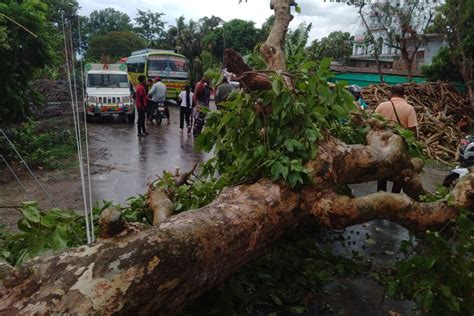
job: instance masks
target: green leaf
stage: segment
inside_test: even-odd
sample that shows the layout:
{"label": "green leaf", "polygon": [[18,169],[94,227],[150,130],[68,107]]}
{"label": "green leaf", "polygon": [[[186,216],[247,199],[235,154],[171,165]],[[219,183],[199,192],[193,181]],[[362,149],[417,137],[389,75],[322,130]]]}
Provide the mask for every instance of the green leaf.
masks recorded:
{"label": "green leaf", "polygon": [[430,288],[426,293],[422,300],[422,305],[424,310],[428,311],[431,309],[433,302],[434,297],[433,293]]}
{"label": "green leaf", "polygon": [[279,176],[282,175],[284,167],[283,166],[280,161],[277,161],[273,163],[271,169],[272,180],[274,181],[278,180]]}
{"label": "green leaf", "polygon": [[40,214],[39,210],[37,206],[37,202],[31,203],[28,202],[23,204],[20,210],[27,220],[34,223],[39,223],[40,221]]}
{"label": "green leaf", "polygon": [[295,10],[297,13],[301,13],[301,7],[298,5],[295,6]]}
{"label": "green leaf", "polygon": [[276,305],[281,306],[283,305],[283,303],[279,297],[275,294],[274,293],[270,293],[270,295],[273,301]]}
{"label": "green leaf", "polygon": [[281,90],[281,83],[279,79],[274,79],[276,80],[273,80],[272,84],[272,88],[275,94],[278,95],[280,94]]}
{"label": "green leaf", "polygon": [[331,63],[332,59],[328,57],[323,58],[320,62],[320,68],[324,69],[328,69]]}
{"label": "green leaf", "polygon": [[40,225],[47,228],[53,228],[57,224],[56,217],[53,215],[55,214],[48,213],[40,218]]}

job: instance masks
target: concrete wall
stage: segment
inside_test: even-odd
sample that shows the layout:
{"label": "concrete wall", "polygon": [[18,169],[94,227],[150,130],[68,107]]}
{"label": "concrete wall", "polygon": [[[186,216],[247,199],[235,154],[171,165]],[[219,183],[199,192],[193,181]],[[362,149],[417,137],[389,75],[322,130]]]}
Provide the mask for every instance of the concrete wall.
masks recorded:
{"label": "concrete wall", "polygon": [[433,57],[437,54],[440,48],[446,45],[445,41],[442,39],[431,39],[426,43],[425,47],[425,51],[424,62],[425,65],[430,65],[432,62]]}

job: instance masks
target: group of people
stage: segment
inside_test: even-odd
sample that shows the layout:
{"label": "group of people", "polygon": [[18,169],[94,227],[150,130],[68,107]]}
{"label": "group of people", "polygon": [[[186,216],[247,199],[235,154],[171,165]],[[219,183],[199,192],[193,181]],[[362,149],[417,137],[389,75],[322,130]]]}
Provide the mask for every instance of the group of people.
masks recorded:
{"label": "group of people", "polygon": [[[143,75],[138,76],[139,85],[136,86],[134,95],[136,108],[138,115],[137,125],[138,127],[138,136],[140,137],[149,134],[146,130],[145,124],[146,116],[151,121],[153,116],[154,107],[161,103],[161,104],[165,104],[166,98],[166,93],[167,89],[165,84],[162,82],[160,77],[156,77],[154,80],[148,79]],[[165,106],[165,115],[168,119],[168,124],[170,124],[169,109]]]}
{"label": "group of people", "polygon": [[[417,127],[418,125],[416,113],[414,107],[407,102],[404,98],[404,89],[402,85],[395,85],[390,88],[389,100],[379,104],[375,110],[375,112],[383,117],[387,120],[394,122],[405,128],[413,131],[417,136]],[[362,89],[356,85],[349,86],[349,90],[353,95],[355,99],[354,103],[362,110],[366,110],[368,107],[367,103],[363,100],[362,93]],[[378,180],[377,185],[377,191],[387,191],[387,179]],[[392,188],[392,193],[400,193],[402,188],[400,184],[394,181]]]}
{"label": "group of people", "polygon": [[[179,125],[181,134],[183,132],[185,122],[188,135],[192,132],[195,138],[201,133],[204,126],[206,113],[201,109],[209,107],[211,96],[211,87],[210,82],[202,77],[196,84],[193,92],[190,85],[185,85],[178,97],[178,103],[180,107],[180,121]],[[147,117],[152,122],[154,108],[161,104],[164,106],[164,115],[167,119],[168,124],[170,124],[170,116],[168,107],[166,105],[166,95],[167,89],[160,77],[156,77],[154,81],[146,78],[143,74],[138,77],[139,84],[136,88],[135,95],[135,102],[138,114],[138,118],[137,122],[138,128],[138,136],[141,137],[150,134],[146,131],[145,122]],[[225,76],[223,82],[216,88],[215,101],[217,105],[225,101],[234,88],[228,82]]]}

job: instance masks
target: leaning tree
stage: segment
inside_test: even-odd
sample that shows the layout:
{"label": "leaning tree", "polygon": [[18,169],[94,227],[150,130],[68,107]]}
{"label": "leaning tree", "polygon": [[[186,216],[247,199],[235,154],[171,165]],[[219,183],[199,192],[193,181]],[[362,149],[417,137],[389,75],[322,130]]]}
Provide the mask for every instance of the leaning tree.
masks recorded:
{"label": "leaning tree", "polygon": [[[223,168],[227,165],[239,166],[227,173],[235,176],[228,187],[224,188],[212,202],[202,207],[170,216],[173,205],[167,190],[150,187],[147,201],[154,213],[154,226],[148,226],[125,222],[117,211],[110,209],[103,213],[100,220],[102,238],[94,244],[38,257],[15,269],[3,263],[0,270],[0,313],[5,314],[51,314],[55,313],[102,314],[173,314],[261,254],[266,247],[287,231],[304,222],[309,222],[331,228],[341,228],[375,219],[386,219],[396,222],[413,231],[421,231],[444,224],[456,216],[461,207],[472,208],[474,204],[474,173],[464,177],[451,192],[450,204],[444,201],[421,203],[418,198],[426,193],[418,175],[423,167],[420,160],[412,158],[406,141],[383,122],[356,114],[353,122],[371,129],[365,134],[365,144],[347,144],[330,132],[339,124],[329,120],[325,106],[335,95],[344,98],[343,90],[328,91],[326,82],[311,82],[318,74],[307,72],[301,81],[288,71],[282,46],[291,18],[290,12],[291,0],[272,0],[271,4],[275,14],[275,22],[266,42],[260,49],[268,66],[267,70],[255,71],[244,64],[237,53],[227,52],[227,65],[239,78],[246,91],[237,95],[224,109],[208,115],[212,129],[217,124],[216,135],[204,134],[204,138],[212,138],[216,155],[215,164]],[[386,178],[401,183],[405,194],[377,193],[357,198],[341,194],[341,186]],[[285,131],[298,131],[307,124],[311,125],[298,140],[281,139]],[[244,167],[239,162],[249,163],[257,178],[237,176]],[[276,147],[280,152],[259,165],[248,158],[277,152]],[[231,112],[248,113],[245,124],[235,128],[239,122]],[[191,172],[173,177],[176,187],[186,182]],[[246,143],[260,143],[255,147],[231,156]],[[289,164],[285,166],[286,157],[298,151],[304,159],[289,159]],[[342,107],[337,104],[330,104],[337,110]],[[313,109],[311,101],[318,104]],[[287,149],[287,155],[280,154]]]}

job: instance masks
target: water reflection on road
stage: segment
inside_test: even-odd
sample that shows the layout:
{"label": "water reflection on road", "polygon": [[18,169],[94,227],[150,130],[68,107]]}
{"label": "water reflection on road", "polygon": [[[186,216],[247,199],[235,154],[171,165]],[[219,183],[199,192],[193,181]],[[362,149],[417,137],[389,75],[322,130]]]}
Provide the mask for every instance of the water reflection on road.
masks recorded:
{"label": "water reflection on road", "polygon": [[167,125],[165,119],[161,125],[147,123],[147,130],[150,134],[145,137],[138,137],[136,125],[132,124],[121,123],[119,119],[109,118],[104,118],[92,124],[88,124],[90,144],[92,176],[91,178],[93,195],[93,200],[112,200],[117,203],[124,203],[128,197],[145,192],[148,181],[152,181],[165,170],[172,171],[179,167],[183,172],[191,169],[194,164],[208,158],[209,154],[193,151],[194,142],[193,137],[185,132],[181,134],[179,128],[179,110],[177,106],[170,106],[171,124]]}

